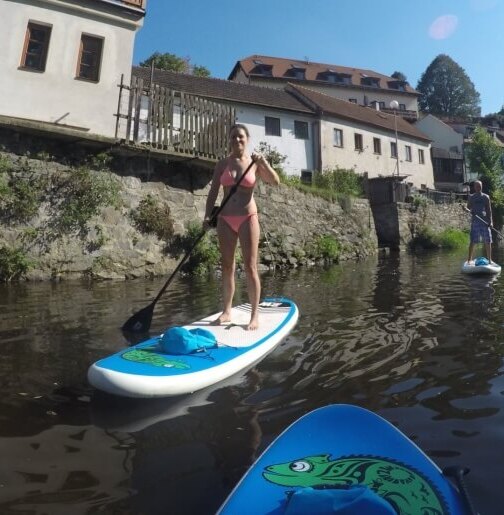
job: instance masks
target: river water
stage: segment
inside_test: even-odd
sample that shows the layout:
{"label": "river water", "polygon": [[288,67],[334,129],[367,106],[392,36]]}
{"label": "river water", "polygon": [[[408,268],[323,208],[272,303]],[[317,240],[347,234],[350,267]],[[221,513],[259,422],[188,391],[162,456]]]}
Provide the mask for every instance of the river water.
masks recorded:
{"label": "river water", "polygon": [[[437,252],[416,255],[403,253],[318,269],[263,274],[263,294],[288,296],[298,304],[301,316],[295,330],[279,347],[248,372],[209,389],[176,399],[138,400],[121,399],[94,392],[85,379],[88,366],[96,360],[128,344],[119,328],[131,313],[147,305],[163,285],[164,279],[97,283],[20,284],[0,286],[0,511],[1,515],[160,514],[212,514],[257,455],[289,424],[312,409],[332,403],[351,403],[370,409],[390,420],[429,454],[440,467],[459,464],[472,468],[466,480],[474,503],[482,514],[502,514],[504,467],[504,277],[480,278],[459,273],[464,254]],[[218,278],[177,278],[157,305],[151,333],[208,315],[218,310],[220,294]],[[236,301],[247,300],[243,280],[239,278]]]}

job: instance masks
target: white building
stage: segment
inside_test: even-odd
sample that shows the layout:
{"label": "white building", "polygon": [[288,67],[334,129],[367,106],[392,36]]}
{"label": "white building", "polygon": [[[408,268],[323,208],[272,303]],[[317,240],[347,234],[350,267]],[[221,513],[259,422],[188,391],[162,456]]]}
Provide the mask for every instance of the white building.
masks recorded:
{"label": "white building", "polygon": [[125,81],[129,83],[135,35],[142,25],[145,14],[145,0],[84,0],[77,2],[66,0],[3,0],[0,7],[0,54],[2,65],[0,77],[0,116],[10,117],[66,127],[104,136],[114,136],[119,84],[122,74]]}

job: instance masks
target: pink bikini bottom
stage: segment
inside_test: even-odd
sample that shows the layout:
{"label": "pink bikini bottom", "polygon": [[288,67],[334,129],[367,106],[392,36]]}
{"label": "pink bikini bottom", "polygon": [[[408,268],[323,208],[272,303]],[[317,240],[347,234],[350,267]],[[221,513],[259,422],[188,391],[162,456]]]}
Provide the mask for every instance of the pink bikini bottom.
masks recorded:
{"label": "pink bikini bottom", "polygon": [[237,234],[240,228],[243,223],[249,220],[253,217],[257,217],[257,213],[251,213],[244,215],[219,215],[220,218],[227,223],[227,225]]}

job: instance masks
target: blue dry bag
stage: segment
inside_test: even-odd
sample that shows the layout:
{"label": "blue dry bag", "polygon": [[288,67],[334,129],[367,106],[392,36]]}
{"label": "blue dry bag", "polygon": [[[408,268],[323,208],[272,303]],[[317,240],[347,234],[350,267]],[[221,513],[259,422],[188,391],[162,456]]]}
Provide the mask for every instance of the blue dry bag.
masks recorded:
{"label": "blue dry bag", "polygon": [[475,261],[475,265],[478,266],[480,266],[489,265],[489,261],[487,258],[483,257],[478,257]]}
{"label": "blue dry bag", "polygon": [[215,336],[208,330],[197,328],[189,330],[182,327],[172,327],[165,332],[160,338],[159,345],[162,352],[170,354],[189,354],[208,349],[217,347],[217,342]]}

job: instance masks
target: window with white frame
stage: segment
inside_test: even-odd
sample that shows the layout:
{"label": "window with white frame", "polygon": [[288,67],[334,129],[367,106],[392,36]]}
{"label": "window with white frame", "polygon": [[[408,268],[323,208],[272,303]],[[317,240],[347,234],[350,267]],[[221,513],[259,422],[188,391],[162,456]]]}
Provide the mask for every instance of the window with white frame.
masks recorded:
{"label": "window with white frame", "polygon": [[335,128],[333,132],[333,141],[334,146],[341,147],[343,147],[343,132],[341,129]]}
{"label": "window with white frame", "polygon": [[294,130],[295,138],[297,139],[301,139],[305,140],[309,139],[308,124],[308,122],[295,120],[294,123]]}
{"label": "window with white frame", "polygon": [[419,164],[425,164],[424,150],[422,149],[418,149]]}
{"label": "window with white frame", "polygon": [[405,160],[411,162],[412,160],[412,153],[411,146],[407,145],[405,147]]}
{"label": "window with white frame", "polygon": [[281,136],[280,118],[266,116],[265,119],[265,134],[267,135],[276,136]]}

